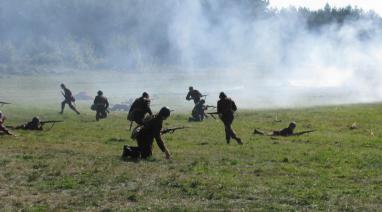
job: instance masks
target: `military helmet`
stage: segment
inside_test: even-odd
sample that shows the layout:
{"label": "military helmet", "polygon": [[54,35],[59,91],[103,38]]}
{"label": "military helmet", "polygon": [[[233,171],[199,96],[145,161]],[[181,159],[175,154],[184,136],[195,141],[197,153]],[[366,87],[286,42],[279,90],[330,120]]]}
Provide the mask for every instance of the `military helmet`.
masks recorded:
{"label": "military helmet", "polygon": [[193,90],[193,86],[189,86],[189,90]]}
{"label": "military helmet", "polygon": [[224,92],[220,92],[219,97],[221,99],[226,98],[227,97],[225,93]]}
{"label": "military helmet", "polygon": [[65,84],[63,83],[62,82],[60,86],[64,88],[65,88]]}
{"label": "military helmet", "polygon": [[147,98],[149,98],[149,94],[147,92],[143,92],[142,97]]}
{"label": "military helmet", "polygon": [[171,110],[167,107],[162,107],[159,112],[159,114],[158,112],[159,116],[165,117],[166,118],[170,116]]}
{"label": "military helmet", "polygon": [[296,127],[296,123],[297,122],[293,121],[289,124],[289,128],[295,128]]}
{"label": "military helmet", "polygon": [[99,95],[103,95],[103,93],[100,89],[97,93]]}
{"label": "military helmet", "polygon": [[32,122],[35,123],[40,122],[40,120],[38,116],[34,116],[36,117],[33,117]]}

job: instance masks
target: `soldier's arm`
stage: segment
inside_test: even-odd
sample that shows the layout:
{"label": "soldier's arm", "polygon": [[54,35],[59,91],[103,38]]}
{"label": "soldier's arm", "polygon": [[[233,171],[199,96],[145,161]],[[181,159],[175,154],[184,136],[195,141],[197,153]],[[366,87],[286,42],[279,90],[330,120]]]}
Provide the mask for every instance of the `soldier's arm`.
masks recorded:
{"label": "soldier's arm", "polygon": [[188,92],[187,97],[186,95],[186,100],[191,100],[191,92]]}
{"label": "soldier's arm", "polygon": [[237,107],[234,101],[232,100],[231,99],[232,103],[232,107],[233,111],[236,111],[237,109]]}
{"label": "soldier's arm", "polygon": [[221,114],[222,112],[222,107],[220,103],[218,101],[217,106],[217,113]]}
{"label": "soldier's arm", "polygon": [[162,139],[160,133],[158,133],[155,137],[155,139],[157,143],[157,144],[161,150],[161,151],[165,153],[167,159],[170,159],[171,157],[171,155]]}

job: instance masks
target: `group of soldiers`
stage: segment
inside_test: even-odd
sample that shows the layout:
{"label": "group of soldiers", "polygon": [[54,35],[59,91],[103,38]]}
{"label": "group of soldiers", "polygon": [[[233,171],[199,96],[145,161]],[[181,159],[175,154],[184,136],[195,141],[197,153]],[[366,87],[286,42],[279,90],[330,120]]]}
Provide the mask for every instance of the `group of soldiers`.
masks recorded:
{"label": "group of soldiers", "polygon": [[[154,114],[150,107],[150,98],[148,92],[143,92],[141,97],[135,99],[130,108],[127,118],[130,122],[130,130],[133,122],[137,125],[132,131],[131,138],[137,141],[137,146],[132,146],[124,145],[122,156],[125,159],[131,158],[135,159],[142,158],[146,158],[152,155],[152,152],[154,139],[162,152],[165,154],[166,158],[170,159],[171,155],[168,149],[162,139],[161,135],[175,130],[180,128],[167,129],[163,129],[163,121],[167,119],[171,114],[171,110],[167,107],[162,107],[158,113]],[[217,107],[205,105],[205,99],[207,95],[203,95],[197,90],[189,86],[189,91],[185,99],[194,102],[194,107],[192,111],[192,115],[188,121],[203,121],[207,116],[205,112],[209,107],[216,108],[217,111],[209,114],[217,114],[224,125],[225,137],[228,145],[233,138],[241,146],[243,143],[232,128],[232,124],[234,120],[234,114],[237,109],[236,103],[223,92],[220,92]],[[15,127],[4,126],[5,116],[0,110],[0,132],[3,134],[13,135],[8,128],[13,129],[42,130],[45,123],[54,123],[60,121],[41,121],[38,117],[34,117],[32,121]],[[107,117],[109,103],[102,91],[98,91],[91,108],[92,110],[96,111],[96,121]],[[62,92],[64,99],[61,105],[61,109],[60,114],[63,114],[66,103],[76,114],[80,115],[80,112],[76,109],[75,100],[70,90],[63,84],[61,84]],[[297,125],[293,121],[288,127],[282,130],[271,133],[262,132],[261,130],[255,129],[254,134],[281,136],[289,136],[294,135],[293,131]]]}

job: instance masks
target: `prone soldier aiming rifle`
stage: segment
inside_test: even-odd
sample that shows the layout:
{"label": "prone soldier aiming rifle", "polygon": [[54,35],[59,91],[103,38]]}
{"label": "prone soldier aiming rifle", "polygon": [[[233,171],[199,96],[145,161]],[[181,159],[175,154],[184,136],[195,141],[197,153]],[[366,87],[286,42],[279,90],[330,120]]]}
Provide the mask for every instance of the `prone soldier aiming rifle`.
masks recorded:
{"label": "prone soldier aiming rifle", "polygon": [[43,130],[43,127],[44,125],[49,123],[52,124],[50,128],[49,129],[53,128],[53,127],[56,123],[60,123],[65,121],[59,120],[55,120],[43,121],[42,122],[38,116],[34,117],[33,117],[32,121],[26,123],[21,125],[19,125],[15,127],[11,126],[7,126],[8,128],[15,129],[33,130]]}

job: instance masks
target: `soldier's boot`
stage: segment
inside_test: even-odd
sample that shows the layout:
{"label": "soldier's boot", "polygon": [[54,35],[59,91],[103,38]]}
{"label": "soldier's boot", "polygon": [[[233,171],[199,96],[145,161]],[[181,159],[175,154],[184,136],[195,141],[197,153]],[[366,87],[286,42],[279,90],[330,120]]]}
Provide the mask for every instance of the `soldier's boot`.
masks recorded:
{"label": "soldier's boot", "polygon": [[236,137],[236,140],[239,145],[243,145],[241,138]]}
{"label": "soldier's boot", "polygon": [[128,145],[124,145],[123,148],[122,159],[127,159],[128,157],[135,158],[135,159],[140,157],[140,153],[137,147],[129,147]]}
{"label": "soldier's boot", "polygon": [[227,145],[228,144],[230,143],[230,138],[226,138]]}

